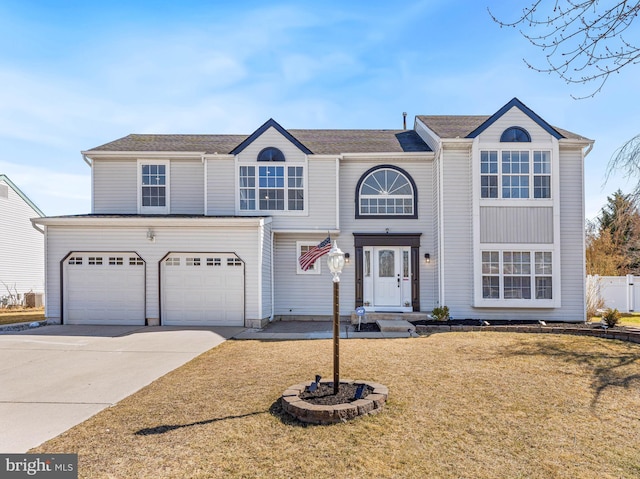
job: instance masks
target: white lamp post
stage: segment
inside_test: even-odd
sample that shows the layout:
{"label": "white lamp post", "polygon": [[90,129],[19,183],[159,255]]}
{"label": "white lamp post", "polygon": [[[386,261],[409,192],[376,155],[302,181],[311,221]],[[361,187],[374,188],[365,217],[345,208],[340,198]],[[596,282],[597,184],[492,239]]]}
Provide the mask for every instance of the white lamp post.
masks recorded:
{"label": "white lamp post", "polygon": [[345,263],[345,255],[338,247],[335,239],[332,248],[328,254],[327,261],[329,269],[332,274],[333,286],[333,343],[334,365],[334,394],[337,394],[339,390],[339,336],[340,332],[339,325],[339,287],[340,275]]}

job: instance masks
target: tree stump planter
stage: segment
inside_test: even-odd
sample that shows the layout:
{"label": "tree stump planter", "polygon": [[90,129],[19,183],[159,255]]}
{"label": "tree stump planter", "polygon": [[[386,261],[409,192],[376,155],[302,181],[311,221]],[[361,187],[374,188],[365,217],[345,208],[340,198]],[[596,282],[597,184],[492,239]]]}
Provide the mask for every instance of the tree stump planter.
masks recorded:
{"label": "tree stump planter", "polygon": [[[331,395],[309,398],[309,387],[314,381],[293,385],[286,389],[282,395],[281,401],[284,411],[302,422],[314,424],[332,424],[347,421],[363,415],[379,413],[382,409],[388,396],[388,388],[382,384],[364,381],[340,380],[340,386],[341,392],[339,400],[343,401],[335,404],[321,404],[325,402],[331,402]],[[360,385],[365,385],[367,392],[359,399],[355,399],[352,392]],[[333,390],[333,381],[319,381],[318,390]]]}

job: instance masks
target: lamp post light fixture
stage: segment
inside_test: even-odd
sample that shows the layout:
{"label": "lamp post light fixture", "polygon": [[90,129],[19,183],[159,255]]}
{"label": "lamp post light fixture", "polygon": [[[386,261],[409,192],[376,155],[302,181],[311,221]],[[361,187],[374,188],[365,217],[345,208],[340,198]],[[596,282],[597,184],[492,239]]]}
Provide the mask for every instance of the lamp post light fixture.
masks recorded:
{"label": "lamp post light fixture", "polygon": [[328,254],[327,261],[328,267],[333,277],[333,356],[334,362],[333,366],[334,370],[334,394],[338,394],[339,390],[339,336],[340,332],[339,325],[339,289],[340,275],[345,263],[345,254],[339,249],[335,240],[334,241],[332,247]]}

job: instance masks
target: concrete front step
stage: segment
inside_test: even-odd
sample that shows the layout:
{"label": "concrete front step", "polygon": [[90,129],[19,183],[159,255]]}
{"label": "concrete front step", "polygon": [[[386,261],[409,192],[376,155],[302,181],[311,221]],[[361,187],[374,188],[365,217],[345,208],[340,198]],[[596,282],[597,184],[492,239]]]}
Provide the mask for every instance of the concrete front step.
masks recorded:
{"label": "concrete front step", "polygon": [[388,332],[411,332],[415,331],[415,326],[407,321],[403,320],[390,320],[380,319],[376,321],[376,322],[381,332],[385,333]]}
{"label": "concrete front step", "polygon": [[[361,319],[361,323],[375,323],[379,320],[393,320],[416,321],[422,321],[430,319],[428,313],[422,312],[367,312]],[[358,324],[358,317],[355,312],[352,312],[351,317],[351,324]]]}

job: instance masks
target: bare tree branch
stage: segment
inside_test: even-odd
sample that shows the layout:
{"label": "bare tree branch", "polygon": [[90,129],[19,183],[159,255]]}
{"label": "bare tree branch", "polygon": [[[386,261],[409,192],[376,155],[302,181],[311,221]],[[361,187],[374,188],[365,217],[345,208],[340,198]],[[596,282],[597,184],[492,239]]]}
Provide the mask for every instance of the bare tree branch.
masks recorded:
{"label": "bare tree branch", "polygon": [[640,62],[640,48],[622,36],[632,25],[640,12],[640,2],[623,0],[610,4],[601,0],[536,0],[523,10],[521,15],[514,21],[501,20],[488,9],[492,19],[502,27],[519,28],[521,34],[533,45],[545,52],[546,66],[537,66],[525,59],[524,60],[528,67],[538,72],[558,74],[567,84],[587,84],[595,81],[596,87],[589,95],[573,98],[585,98],[592,97],[601,91],[609,76],[620,71],[626,66]]}

